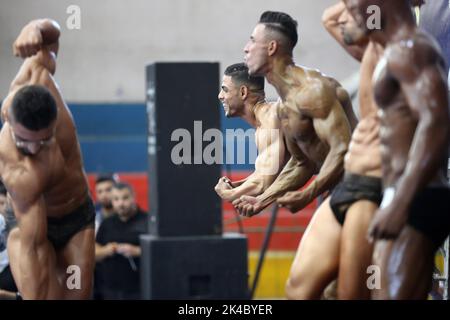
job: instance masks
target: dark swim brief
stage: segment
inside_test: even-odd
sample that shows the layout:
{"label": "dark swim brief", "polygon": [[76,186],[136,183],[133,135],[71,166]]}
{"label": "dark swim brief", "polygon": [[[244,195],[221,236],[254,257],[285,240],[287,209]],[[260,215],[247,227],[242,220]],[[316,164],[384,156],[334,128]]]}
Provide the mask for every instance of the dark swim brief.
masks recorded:
{"label": "dark swim brief", "polygon": [[450,235],[450,188],[446,187],[427,187],[416,195],[411,205],[407,224],[409,225],[422,233],[431,240],[437,249],[445,240]]}
{"label": "dark swim brief", "polygon": [[47,237],[56,250],[62,249],[70,240],[75,234],[87,228],[95,228],[95,208],[90,196],[88,199],[79,207],[70,213],[60,218],[47,217],[48,228],[47,233]]}
{"label": "dark swim brief", "polygon": [[352,204],[360,200],[368,200],[373,202],[378,205],[380,205],[382,198],[382,183],[380,178],[346,173],[343,180],[335,188],[332,193],[330,201],[330,206],[338,222],[342,225],[344,224],[345,218],[347,211]]}

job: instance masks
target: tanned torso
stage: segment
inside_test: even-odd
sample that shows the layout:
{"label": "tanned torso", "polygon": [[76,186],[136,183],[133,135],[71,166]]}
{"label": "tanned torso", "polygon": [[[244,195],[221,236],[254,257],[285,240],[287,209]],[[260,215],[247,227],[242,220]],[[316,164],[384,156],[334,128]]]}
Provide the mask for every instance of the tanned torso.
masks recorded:
{"label": "tanned torso", "polygon": [[[376,101],[380,109],[379,113],[381,126],[380,132],[381,146],[381,152],[383,167],[383,177],[385,187],[393,186],[398,181],[404,170],[408,161],[410,149],[412,145],[414,136],[418,122],[417,117],[417,111],[410,107],[404,95],[401,90],[398,80],[393,77],[391,73],[392,68],[396,68],[402,65],[404,61],[423,61],[427,60],[430,63],[434,63],[443,67],[445,64],[438,53],[439,51],[435,44],[422,34],[417,31],[409,40],[401,41],[387,47],[383,56],[374,74],[374,92]],[[435,177],[431,181],[430,185],[446,185],[445,178],[445,174],[447,171],[447,158],[442,160],[442,166]],[[423,92],[417,91],[419,97]]]}
{"label": "tanned torso", "polygon": [[314,169],[315,173],[319,172],[328,154],[330,147],[321,140],[318,135],[322,129],[320,124],[314,125],[313,118],[326,118],[333,108],[340,109],[335,111],[339,113],[344,112],[352,130],[356,127],[356,121],[348,99],[348,95],[345,92],[334,79],[327,77],[315,70],[294,68],[289,76],[290,86],[284,86],[283,92],[279,92],[282,100],[278,108],[278,114],[281,121],[281,126],[286,139],[293,143],[288,144],[290,153],[295,157],[299,159],[307,158]]}
{"label": "tanned torso", "polygon": [[372,78],[377,64],[383,52],[382,47],[371,41],[367,46],[361,62],[359,91],[359,106],[360,120],[353,134],[349,149],[344,160],[344,167],[347,172],[367,176],[381,177],[381,159],[379,133],[379,120],[377,112],[378,108],[375,102],[373,94]]}

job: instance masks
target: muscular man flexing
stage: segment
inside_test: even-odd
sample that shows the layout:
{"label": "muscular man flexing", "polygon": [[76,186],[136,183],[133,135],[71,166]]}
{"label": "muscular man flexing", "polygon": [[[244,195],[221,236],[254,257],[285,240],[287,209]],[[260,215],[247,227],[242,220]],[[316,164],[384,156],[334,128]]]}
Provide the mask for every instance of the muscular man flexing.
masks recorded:
{"label": "muscular man flexing", "polygon": [[[0,132],[0,175],[11,198],[13,207],[19,226],[11,231],[8,242],[8,251],[11,269],[20,293],[24,299],[84,299],[90,297],[94,263],[94,228],[95,210],[89,195],[87,181],[82,162],[82,158],[74,124],[71,114],[64,101],[54,78],[60,31],[56,22],[46,19],[32,21],[23,28],[13,46],[14,54],[23,58],[24,62],[12,83],[8,96],[3,100],[2,111],[3,126]],[[79,281],[67,284],[69,275],[77,276]]]}
{"label": "muscular man flexing", "polygon": [[[256,214],[275,201],[295,212],[303,208],[318,196],[336,185],[342,177],[343,169],[343,158],[348,146],[351,133],[356,121],[348,94],[337,81],[324,75],[318,71],[297,66],[293,63],[293,49],[297,42],[296,22],[288,14],[268,11],[263,14],[244,50],[250,75],[264,75],[276,89],[281,99],[278,108],[278,115],[281,121],[281,127],[285,137],[288,150],[292,156],[275,181],[265,192],[257,197],[244,196],[232,202],[242,215],[249,216]],[[316,179],[302,191],[294,191],[306,184],[316,173]]]}
{"label": "muscular man flexing", "polygon": [[[333,188],[342,179],[344,158],[356,120],[348,94],[335,80],[317,71],[294,65],[292,52],[297,40],[296,22],[287,14],[279,12],[264,12],[244,50],[250,74],[263,75],[276,89],[281,99],[278,112],[291,158],[273,184],[259,197],[242,197],[233,203],[242,214],[251,216],[276,200],[279,205],[285,206],[293,212],[300,210],[321,194]],[[338,225],[329,208],[328,199],[318,209],[305,232],[296,255],[295,261],[310,261],[301,271],[305,276],[298,277],[297,263],[294,263],[286,290],[288,298],[312,298],[311,287],[299,294],[295,281],[300,278],[302,283],[318,283],[315,272],[320,266],[338,255],[334,242],[336,234],[332,232]],[[320,263],[302,257],[311,256],[320,245],[335,250],[327,256],[321,256]],[[319,298],[323,290],[337,275],[331,275],[331,279],[325,279],[324,284],[314,297]],[[315,180],[301,191],[294,191],[303,186],[311,179],[316,174]]]}
{"label": "muscular man flexing", "polygon": [[287,160],[287,154],[284,140],[276,110],[276,103],[269,103],[265,101],[264,82],[264,77],[258,76],[249,76],[247,66],[243,63],[238,63],[227,67],[224,74],[220,92],[218,97],[224,108],[226,117],[240,117],[250,124],[251,126],[256,128],[255,135],[255,140],[258,152],[258,155],[255,161],[255,171],[245,179],[233,182],[227,177],[220,178],[215,188],[216,191],[221,198],[231,202],[243,195],[256,196],[264,192],[273,182],[283,167]]}

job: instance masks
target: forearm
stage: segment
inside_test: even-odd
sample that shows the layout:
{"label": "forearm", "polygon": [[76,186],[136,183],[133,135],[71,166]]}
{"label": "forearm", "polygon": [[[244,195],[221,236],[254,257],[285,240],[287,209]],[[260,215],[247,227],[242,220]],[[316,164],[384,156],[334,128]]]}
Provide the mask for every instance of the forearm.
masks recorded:
{"label": "forearm", "polygon": [[346,152],[346,148],[342,148],[338,150],[330,150],[325,161],[316,177],[312,183],[310,184],[302,191],[309,200],[309,201],[313,201],[317,197],[323,193],[333,188],[339,181],[341,179],[344,172],[343,163],[344,157]]}
{"label": "forearm", "polygon": [[282,171],[275,181],[266,189],[264,193],[257,197],[262,201],[263,207],[266,207],[275,201],[279,197],[289,191],[293,191],[298,189],[306,184],[313,175],[313,171],[311,167],[305,162],[301,163],[297,161],[292,157],[283,169]]}
{"label": "forearm", "polygon": [[103,246],[97,243],[95,245],[95,261],[98,262],[99,262],[110,256],[109,249],[108,251],[107,246]]}
{"label": "forearm", "polygon": [[220,195],[222,199],[231,202],[237,199],[243,195],[252,196],[257,196],[263,192],[263,179],[259,177],[254,173],[248,177],[240,186],[232,189],[226,190],[222,190]]}
{"label": "forearm", "polygon": [[325,28],[328,32],[348,53],[354,58],[358,61],[361,61],[363,56],[366,45],[362,46],[356,45],[349,45],[344,41],[344,37],[339,23],[340,16],[348,15],[346,7],[342,0],[337,3],[324,11],[322,18],[322,23]]}
{"label": "forearm", "polygon": [[16,293],[0,289],[0,300],[16,300]]}
{"label": "forearm", "polygon": [[141,254],[142,250],[141,250],[140,246],[129,244],[119,244],[118,246],[117,253],[124,255],[125,257],[129,257],[136,258],[141,256]]}
{"label": "forearm", "polygon": [[342,1],[339,1],[338,3],[328,8],[323,12],[322,19],[322,23],[323,25],[327,30],[328,31],[333,34],[335,32],[332,32],[334,29],[339,27],[338,20],[341,14],[346,10],[345,5]]}
{"label": "forearm", "polygon": [[231,184],[233,188],[236,188],[240,186],[244,183],[246,182],[249,177],[246,177],[246,178],[236,181],[232,181]]}
{"label": "forearm", "polygon": [[141,247],[139,246],[133,246],[133,252],[132,257],[137,258],[135,257],[140,257],[142,253]]}

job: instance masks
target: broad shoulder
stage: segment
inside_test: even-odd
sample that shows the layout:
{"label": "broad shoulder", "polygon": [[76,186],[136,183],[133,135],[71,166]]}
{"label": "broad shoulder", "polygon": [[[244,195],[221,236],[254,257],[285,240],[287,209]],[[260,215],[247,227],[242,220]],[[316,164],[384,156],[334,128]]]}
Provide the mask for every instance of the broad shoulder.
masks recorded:
{"label": "broad shoulder", "polygon": [[[9,123],[5,123],[0,132],[0,175],[2,180],[13,199],[18,197],[22,199],[29,198],[43,193],[46,186],[50,180],[49,170],[45,170],[48,163],[45,159],[23,156],[17,149],[10,135]],[[48,153],[40,153],[38,157],[47,157]]]}
{"label": "broad shoulder", "polygon": [[331,77],[324,75],[319,70],[306,69],[305,77],[301,87],[296,91],[296,100],[297,108],[302,112],[314,118],[318,117],[321,118],[327,117],[334,104],[338,99],[337,94],[337,88],[340,86],[338,81]]}
{"label": "broad shoulder", "polygon": [[280,102],[267,102],[262,104],[258,106],[258,108],[255,113],[257,120],[260,124],[259,128],[264,129],[271,129],[273,128],[278,129],[280,126],[280,121],[277,113]]}
{"label": "broad shoulder", "polygon": [[403,81],[414,80],[421,74],[423,70],[432,65],[437,66],[444,66],[445,64],[439,46],[433,38],[424,32],[420,31],[415,33],[412,37],[399,41],[388,46],[385,51],[385,57],[389,70],[398,80]]}

